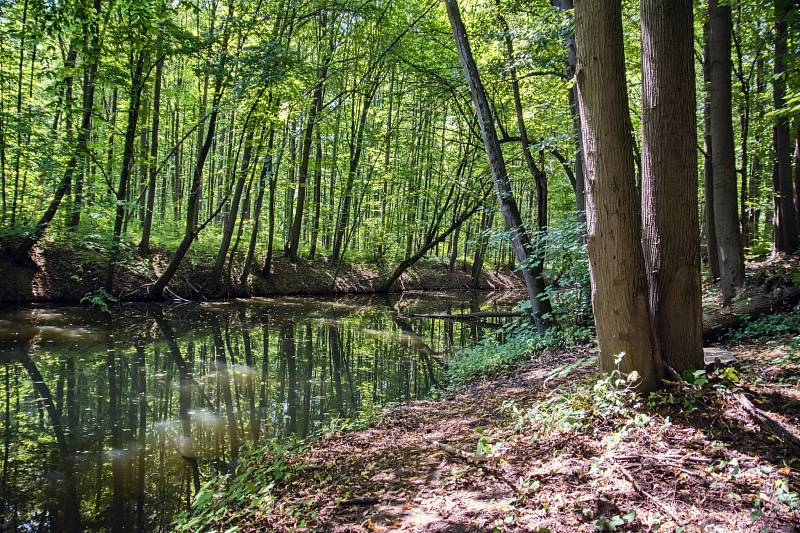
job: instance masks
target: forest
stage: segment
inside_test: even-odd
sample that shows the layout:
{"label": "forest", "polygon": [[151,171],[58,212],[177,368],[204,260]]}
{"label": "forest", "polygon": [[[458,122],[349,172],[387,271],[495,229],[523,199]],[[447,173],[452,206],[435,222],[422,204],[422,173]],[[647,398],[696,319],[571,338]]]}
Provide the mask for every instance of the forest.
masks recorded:
{"label": "forest", "polygon": [[800,2],[796,0],[2,0],[0,18],[0,531],[796,531],[800,520]]}

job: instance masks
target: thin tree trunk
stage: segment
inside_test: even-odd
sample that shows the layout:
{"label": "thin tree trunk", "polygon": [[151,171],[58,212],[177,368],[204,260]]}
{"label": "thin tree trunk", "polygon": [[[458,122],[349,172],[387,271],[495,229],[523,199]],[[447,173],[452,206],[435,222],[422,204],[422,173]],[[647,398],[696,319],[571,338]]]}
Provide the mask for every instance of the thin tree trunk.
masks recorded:
{"label": "thin tree trunk", "polygon": [[[791,253],[798,249],[798,221],[794,203],[794,197],[792,181],[790,131],[789,117],[783,112],[775,115],[773,135],[774,139],[774,182],[775,204],[774,227],[775,247],[776,251]],[[788,73],[785,62],[788,51],[788,26],[787,19],[792,3],[788,0],[774,0],[775,18],[775,49],[773,85],[773,102],[775,110],[782,110],[786,104],[786,77]]]}
{"label": "thin tree trunk", "polygon": [[231,200],[228,214],[225,218],[221,243],[217,254],[212,272],[209,279],[209,285],[215,292],[221,288],[223,270],[228,250],[230,245],[238,214],[243,191],[250,168],[250,162],[252,158],[254,131],[255,128],[245,123],[245,128],[248,128],[244,141],[244,152],[242,158],[242,163]]}
{"label": "thin tree trunk", "polygon": [[638,388],[644,392],[658,387],[661,371],[661,364],[650,317],[644,257],[641,245],[641,227],[635,177],[635,166],[626,87],[620,1],[616,0],[576,0],[575,6],[578,65],[576,74],[578,99],[583,128],[582,137],[586,156],[588,247],[592,285],[592,299],[598,340],[601,352],[600,365],[604,373],[617,369],[626,374],[635,371],[639,374]]}
{"label": "thin tree trunk", "polygon": [[263,203],[264,193],[267,187],[268,180],[271,180],[274,139],[274,127],[271,125],[268,135],[268,143],[265,156],[258,183],[258,190],[254,206],[253,217],[253,226],[249,242],[248,248],[239,282],[241,287],[246,289],[249,275],[253,260],[260,227],[260,222]]}
{"label": "thin tree trunk", "polygon": [[464,26],[456,0],[445,0],[447,11],[465,79],[469,87],[480,125],[484,144],[501,211],[511,236],[511,243],[517,258],[521,264],[521,269],[531,303],[533,319],[539,332],[544,332],[547,327],[542,302],[545,298],[543,288],[529,264],[532,251],[529,235],[524,225],[516,202],[514,198],[504,159],[498,139],[490,106],[475,63]]}
{"label": "thin tree trunk", "polygon": [[152,121],[149,171],[146,202],[143,225],[142,226],[142,237],[138,247],[141,255],[150,255],[150,241],[156,190],[156,181],[158,152],[159,142],[158,144],[160,110],[161,88],[163,68],[163,58],[157,62],[155,73],[153,97],[153,116]]}
{"label": "thin tree trunk", "polygon": [[[83,161],[90,136],[91,118],[94,105],[95,86],[99,56],[99,31],[95,25],[92,30],[92,53],[90,58],[89,77],[90,83],[83,86],[81,127],[78,131],[74,151],[67,162],[62,179],[55,191],[55,195],[37,223],[33,231],[20,243],[14,254],[18,260],[26,260],[31,250],[43,236],[56,214],[63,198],[70,186],[72,177],[79,166],[79,162]],[[70,46],[65,64],[69,73],[74,68],[77,52],[74,47]],[[94,16],[99,17],[101,4],[99,0],[94,0],[93,8],[95,12]],[[71,120],[68,109],[65,119],[67,130],[71,132]],[[65,83],[70,91],[73,78],[70,73],[67,78]]]}
{"label": "thin tree trunk", "polygon": [[126,130],[121,171],[116,196],[116,207],[111,247],[105,276],[104,287],[108,293],[112,293],[115,268],[118,257],[123,223],[126,213],[126,202],[129,183],[133,165],[134,153],[134,144],[139,115],[143,85],[144,57],[144,52],[140,51],[133,66],[129,102],[128,122]]}
{"label": "thin tree trunk", "polygon": [[704,149],[704,217],[709,280],[714,283],[718,280],[720,275],[719,254],[716,232],[714,204],[714,181],[711,130],[711,79],[710,75],[711,63],[709,44],[708,22],[704,26],[703,77],[704,85],[703,90],[704,100],[703,105]]}

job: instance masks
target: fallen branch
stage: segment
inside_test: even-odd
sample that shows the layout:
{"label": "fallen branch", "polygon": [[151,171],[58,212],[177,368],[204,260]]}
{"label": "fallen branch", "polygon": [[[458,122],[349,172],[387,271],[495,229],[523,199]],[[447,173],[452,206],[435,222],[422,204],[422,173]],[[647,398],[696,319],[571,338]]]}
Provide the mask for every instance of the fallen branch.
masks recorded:
{"label": "fallen branch", "polygon": [[492,468],[487,463],[490,458],[485,455],[468,452],[454,447],[448,444],[433,440],[433,444],[444,451],[474,464],[485,472],[491,475],[508,486],[515,495],[522,496],[521,491],[507,478],[503,474]]}
{"label": "fallen branch", "polygon": [[774,435],[780,440],[795,454],[800,454],[800,440],[783,425],[768,414],[754,405],[743,393],[737,393],[732,396],[741,406],[746,413],[764,430]]}
{"label": "fallen branch", "polygon": [[380,498],[374,497],[356,497],[344,500],[338,503],[339,507],[350,506],[365,506],[377,504],[381,501]]}
{"label": "fallen branch", "polygon": [[426,318],[452,320],[470,320],[484,318],[508,318],[524,316],[524,313],[518,312],[474,312],[472,313],[463,313],[455,314],[439,313],[441,314],[432,313],[428,314],[424,313],[405,313],[403,316],[411,318]]}
{"label": "fallen branch", "polygon": [[446,452],[471,462],[482,463],[489,460],[488,456],[480,454],[468,452],[454,447],[448,444],[435,440],[431,442],[439,448]]}
{"label": "fallen branch", "polygon": [[729,306],[703,313],[703,334],[705,340],[714,340],[726,330],[738,326],[747,319],[757,317],[780,308],[789,307],[800,302],[800,287],[783,287],[768,293],[762,292],[743,296]]}
{"label": "fallen branch", "polygon": [[675,524],[679,526],[681,525],[681,521],[672,509],[658,499],[654,496],[643,489],[639,485],[627,470],[622,465],[616,465],[618,469],[626,480],[629,482],[636,492],[648,499],[661,510],[671,517]]}

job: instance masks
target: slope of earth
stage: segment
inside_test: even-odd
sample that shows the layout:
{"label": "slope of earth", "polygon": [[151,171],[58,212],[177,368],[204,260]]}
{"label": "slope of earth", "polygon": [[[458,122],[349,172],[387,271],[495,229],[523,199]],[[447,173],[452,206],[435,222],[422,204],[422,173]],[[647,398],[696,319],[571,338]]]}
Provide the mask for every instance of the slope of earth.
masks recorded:
{"label": "slope of earth", "polygon": [[[394,265],[370,264],[348,264],[334,265],[322,258],[294,263],[280,257],[275,257],[269,278],[258,273],[259,264],[253,265],[248,286],[238,285],[242,268],[240,256],[232,265],[230,279],[235,281],[222,287],[210,287],[209,280],[214,261],[213,257],[198,256],[185,259],[165,292],[165,298],[200,300],[225,297],[289,295],[326,295],[352,293],[375,293]],[[0,305],[36,302],[78,302],[86,295],[103,287],[107,255],[102,249],[54,243],[34,248],[29,265],[19,265],[8,252],[13,242],[0,242]],[[392,291],[473,289],[494,290],[518,290],[522,285],[517,275],[507,270],[495,271],[487,268],[482,271],[479,282],[475,284],[468,269],[459,264],[452,272],[446,262],[434,259],[423,259],[407,271],[393,287]],[[166,268],[171,256],[166,250],[158,249],[149,257],[142,257],[128,247],[123,252],[115,273],[112,294],[117,300],[134,301],[147,299],[147,289]]]}
{"label": "slope of earth", "polygon": [[[729,335],[726,346],[737,359],[736,366],[696,374],[689,383],[674,384],[646,399],[613,388],[608,380],[597,379],[595,353],[589,348],[537,355],[512,374],[476,382],[436,400],[419,401],[391,410],[371,428],[327,437],[280,460],[287,462],[271,496],[258,504],[229,509],[216,525],[237,525],[246,531],[403,531],[407,532],[659,530],[664,531],[796,531],[800,514],[800,460],[773,433],[766,431],[736,400],[741,394],[796,436],[800,435],[800,336],[738,341]],[[259,458],[267,464],[276,457]]]}

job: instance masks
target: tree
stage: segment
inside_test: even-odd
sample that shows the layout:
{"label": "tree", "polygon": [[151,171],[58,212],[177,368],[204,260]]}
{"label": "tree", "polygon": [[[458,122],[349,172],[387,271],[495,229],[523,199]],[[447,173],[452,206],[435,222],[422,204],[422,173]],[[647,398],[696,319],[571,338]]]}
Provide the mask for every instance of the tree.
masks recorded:
{"label": "tree", "polygon": [[504,158],[496,132],[493,115],[475,63],[465,29],[456,0],[445,0],[449,20],[465,79],[468,85],[479,122],[484,145],[500,207],[517,260],[521,263],[521,268],[531,305],[533,319],[539,331],[544,332],[546,328],[546,316],[548,309],[542,285],[531,267],[532,248],[529,235],[523,222],[513,193]]}
{"label": "tree", "polygon": [[[776,113],[773,132],[774,155],[773,180],[773,188],[775,196],[774,236],[775,250],[782,252],[794,252],[798,247],[798,221],[794,201],[792,177],[790,130],[789,118],[784,112]],[[775,27],[773,93],[773,102],[776,110],[783,110],[786,104],[786,78],[788,74],[785,63],[787,54],[788,27],[787,18],[790,12],[791,2],[787,0],[774,0]]]}
{"label": "tree", "polygon": [[607,372],[616,368],[615,358],[620,355],[619,369],[624,373],[637,372],[641,379],[638,386],[641,391],[653,390],[658,384],[661,372],[660,356],[653,332],[648,301],[648,288],[642,247],[631,128],[626,87],[620,1],[616,0],[601,1],[577,0],[575,4],[577,59],[577,94],[583,128],[582,137],[586,160],[587,218],[588,249],[592,284],[592,300],[600,352],[600,368]]}
{"label": "tree", "polygon": [[711,111],[710,115],[715,226],[719,252],[720,274],[720,289],[723,305],[729,304],[740,287],[744,285],[744,256],[739,226],[733,128],[732,124],[731,63],[731,9],[729,4],[723,4],[718,0],[709,0],[709,39],[711,90]]}
{"label": "tree", "polygon": [[703,368],[703,338],[697,189],[698,185],[696,139],[695,83],[693,51],[693,25],[692,0],[676,0],[668,3],[658,0],[643,0],[640,4],[642,45],[642,211],[643,238],[653,325],[663,360],[677,371]]}

